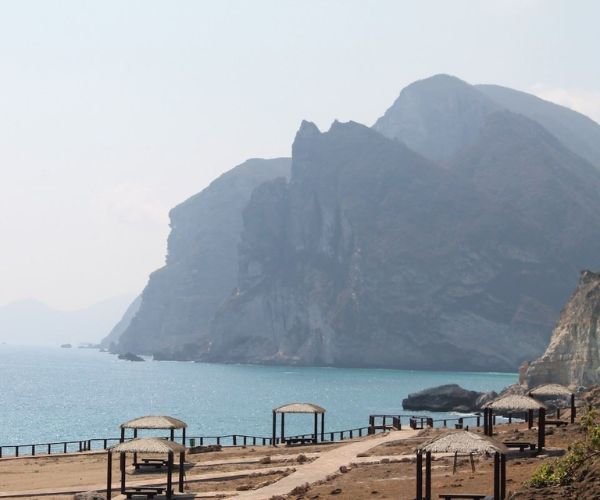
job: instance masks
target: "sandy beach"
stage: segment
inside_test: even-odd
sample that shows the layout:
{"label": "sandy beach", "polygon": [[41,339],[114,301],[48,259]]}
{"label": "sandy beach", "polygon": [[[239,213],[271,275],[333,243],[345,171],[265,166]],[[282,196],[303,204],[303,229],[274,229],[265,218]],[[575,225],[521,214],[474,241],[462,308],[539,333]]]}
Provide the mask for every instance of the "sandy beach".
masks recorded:
{"label": "sandy beach", "polygon": [[[283,498],[335,498],[339,499],[384,498],[414,499],[415,489],[414,449],[441,431],[429,429],[422,431],[394,431],[390,433],[332,445],[268,448],[270,447],[225,448],[221,451],[186,455],[186,492],[192,498],[272,498],[263,495],[262,490],[287,476],[286,484],[297,484],[288,488],[295,493]],[[106,484],[107,453],[88,452],[79,454],[10,458],[0,459],[0,498],[22,498],[71,499],[75,492],[104,489]],[[435,498],[442,492],[492,492],[492,460],[477,457],[473,473],[467,457],[460,457],[456,474],[452,472],[452,457],[440,456],[433,463],[433,492]],[[515,451],[510,455],[507,467],[507,491],[516,490],[543,461],[551,459],[545,454],[536,457]],[[496,426],[498,440],[515,439],[536,442],[536,430],[526,430],[526,423]],[[577,424],[551,430],[546,445],[548,449],[565,448],[579,433]],[[127,484],[165,484],[167,474],[163,471],[141,473],[129,465],[127,471]],[[309,464],[317,465],[317,469],[330,467],[332,471],[313,481],[319,474],[311,473],[306,481],[295,472],[310,468]],[[113,499],[118,497],[119,465],[117,459],[113,463]],[[344,456],[344,450],[358,445],[362,452]]]}

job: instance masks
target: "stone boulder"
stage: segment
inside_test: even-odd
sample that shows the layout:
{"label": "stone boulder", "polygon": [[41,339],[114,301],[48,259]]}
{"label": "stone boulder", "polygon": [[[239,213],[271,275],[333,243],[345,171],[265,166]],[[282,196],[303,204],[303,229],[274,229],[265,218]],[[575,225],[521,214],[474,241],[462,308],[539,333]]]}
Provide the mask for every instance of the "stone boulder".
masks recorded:
{"label": "stone boulder", "polygon": [[417,410],[441,412],[453,411],[462,412],[467,412],[479,410],[486,403],[498,395],[494,392],[486,393],[467,390],[456,384],[447,384],[426,389],[416,393],[409,394],[407,399],[403,399],[402,403],[404,410]]}
{"label": "stone boulder", "polygon": [[137,362],[141,362],[145,361],[144,359],[137,355],[133,353],[129,352],[126,353],[118,355],[118,359]]}

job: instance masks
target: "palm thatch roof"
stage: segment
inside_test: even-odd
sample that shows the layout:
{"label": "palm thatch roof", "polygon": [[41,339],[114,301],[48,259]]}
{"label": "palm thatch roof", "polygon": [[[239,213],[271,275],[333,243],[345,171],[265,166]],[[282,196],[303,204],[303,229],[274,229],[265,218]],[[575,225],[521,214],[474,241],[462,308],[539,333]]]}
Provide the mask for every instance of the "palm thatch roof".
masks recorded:
{"label": "palm thatch roof", "polygon": [[284,405],[272,410],[276,413],[313,413],[322,414],[326,412],[325,409],[315,404],[309,403],[289,403],[291,404]]}
{"label": "palm thatch roof", "polygon": [[163,454],[167,454],[171,452],[176,453],[185,452],[185,447],[184,446],[175,442],[158,438],[137,438],[126,442],[120,443],[110,448],[110,451],[115,452],[138,453]]}
{"label": "palm thatch roof", "polygon": [[510,394],[512,395],[503,396],[496,399],[487,404],[486,407],[494,410],[517,411],[538,410],[541,408],[547,408],[544,404],[528,396]]}
{"label": "palm thatch roof", "polygon": [[537,387],[530,391],[530,395],[535,396],[541,397],[564,396],[570,396],[573,392],[568,388],[562,385],[558,384],[544,384]]}
{"label": "palm thatch roof", "polygon": [[180,429],[188,427],[185,422],[169,416],[144,416],[126,422],[120,425],[121,428],[144,429]]}
{"label": "palm thatch roof", "polygon": [[444,453],[477,454],[496,453],[494,452],[505,453],[509,452],[506,446],[488,437],[462,430],[450,431],[434,438],[421,447],[421,451],[430,451],[433,453]]}

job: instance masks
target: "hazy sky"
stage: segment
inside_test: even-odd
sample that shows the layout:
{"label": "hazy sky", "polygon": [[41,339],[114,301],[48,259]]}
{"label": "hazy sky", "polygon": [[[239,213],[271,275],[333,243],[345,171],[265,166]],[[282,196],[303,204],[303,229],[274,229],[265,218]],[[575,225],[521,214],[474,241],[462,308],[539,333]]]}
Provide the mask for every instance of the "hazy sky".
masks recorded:
{"label": "hazy sky", "polygon": [[327,129],[332,119],[354,120],[370,125],[390,106],[404,85],[436,73],[449,73],[473,83],[496,83],[528,91],[572,107],[600,121],[600,3],[593,0],[395,1],[260,1],[0,0],[0,304],[23,298],[37,298],[59,308],[78,308],[117,294],[141,292],[149,273],[162,265],[165,256],[169,209],[203,188],[219,174],[248,158],[287,155],[300,120],[308,119]]}

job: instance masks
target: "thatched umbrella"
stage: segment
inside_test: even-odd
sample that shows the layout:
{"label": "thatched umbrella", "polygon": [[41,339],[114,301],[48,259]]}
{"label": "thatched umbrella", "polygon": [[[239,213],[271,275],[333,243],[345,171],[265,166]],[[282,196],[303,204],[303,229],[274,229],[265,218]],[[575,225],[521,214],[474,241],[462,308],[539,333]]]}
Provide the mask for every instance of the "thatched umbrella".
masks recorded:
{"label": "thatched umbrella", "polygon": [[538,386],[533,389],[529,392],[529,395],[535,397],[549,397],[566,396],[570,396],[573,392],[568,388],[562,385],[552,383],[554,384],[546,384]]}
{"label": "thatched umbrella", "polygon": [[[569,388],[559,384],[545,384],[536,387],[529,392],[529,395],[538,398],[550,398],[559,399],[569,397],[570,399],[570,404],[571,414],[570,419],[571,423],[574,423],[576,415],[575,396],[574,392],[569,389]],[[560,405],[557,405],[556,411],[557,413],[557,418],[560,418]]]}
{"label": "thatched umbrella", "polygon": [[434,438],[422,446],[417,452],[417,500],[422,500],[422,453],[426,452],[425,500],[431,500],[431,453],[454,453],[453,473],[456,472],[458,454],[468,454],[473,473],[475,469],[473,458],[473,454],[486,455],[494,454],[494,499],[504,499],[506,488],[506,454],[508,450],[505,445],[486,436],[482,436],[468,431],[459,430],[447,432]]}
{"label": "thatched umbrella", "polygon": [[497,398],[484,406],[492,410],[503,411],[521,412],[531,410],[538,410],[541,408],[547,409],[545,405],[539,401],[529,396],[517,395],[512,394],[510,395],[504,396]]}
{"label": "thatched umbrella", "polygon": [[172,499],[172,474],[174,453],[179,453],[180,458],[179,469],[179,491],[183,492],[184,463],[185,457],[185,448],[184,446],[169,440],[157,438],[139,438],[115,445],[107,450],[108,455],[107,466],[107,498],[110,499],[112,494],[112,453],[120,453],[121,493],[124,494],[126,488],[125,481],[126,453],[133,453],[160,454],[168,456],[167,465],[167,478],[166,499]]}
{"label": "thatched umbrella", "polygon": [[125,437],[125,429],[134,429],[134,438],[137,437],[137,431],[141,429],[161,429],[170,430],[170,438],[172,442],[174,439],[174,431],[177,429],[182,429],[182,441],[185,446],[186,440],[186,432],[187,424],[181,420],[168,416],[143,416],[128,421],[120,425],[121,431],[121,442],[123,442]]}

